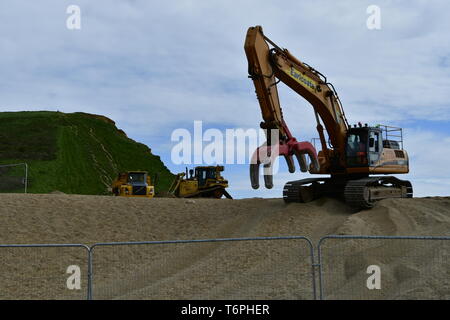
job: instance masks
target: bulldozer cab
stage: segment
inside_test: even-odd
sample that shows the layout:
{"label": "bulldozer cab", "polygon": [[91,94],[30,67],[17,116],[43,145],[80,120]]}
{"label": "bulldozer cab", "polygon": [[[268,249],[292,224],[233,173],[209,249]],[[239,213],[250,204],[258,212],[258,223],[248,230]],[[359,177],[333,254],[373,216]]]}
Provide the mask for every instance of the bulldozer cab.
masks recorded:
{"label": "bulldozer cab", "polygon": [[195,170],[195,175],[197,178],[198,183],[199,187],[205,186],[207,184],[207,180],[210,179],[216,180],[218,177],[218,171],[216,171],[216,167],[197,167]]}

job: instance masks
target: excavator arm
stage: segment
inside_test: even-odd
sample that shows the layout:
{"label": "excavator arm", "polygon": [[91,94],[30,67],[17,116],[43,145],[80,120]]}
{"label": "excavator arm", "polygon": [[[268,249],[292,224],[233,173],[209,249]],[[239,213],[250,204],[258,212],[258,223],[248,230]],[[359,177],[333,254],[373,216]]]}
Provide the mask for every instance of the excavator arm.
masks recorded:
{"label": "excavator arm", "polygon": [[[250,175],[253,188],[259,188],[258,176],[260,163],[264,163],[265,171],[264,175],[266,187],[271,188],[273,184],[271,171],[272,163],[277,156],[284,155],[291,173],[296,170],[292,158],[295,155],[303,172],[307,171],[305,155],[309,156],[311,164],[309,171],[313,173],[329,173],[345,167],[345,139],[348,126],[340,101],[333,87],[321,73],[291,55],[287,49],[282,49],[265,36],[261,26],[256,26],[248,29],[244,47],[248,62],[249,76],[253,81],[263,117],[262,128],[267,130],[267,143],[255,150],[250,167]],[[318,156],[314,147],[308,142],[298,142],[292,135],[284,119],[278,95],[277,84],[280,80],[309,102],[312,106],[316,115],[317,127],[323,151]],[[331,145],[329,149],[321,122],[322,121],[327,131]],[[276,129],[279,134],[275,142],[270,132],[270,131]]]}

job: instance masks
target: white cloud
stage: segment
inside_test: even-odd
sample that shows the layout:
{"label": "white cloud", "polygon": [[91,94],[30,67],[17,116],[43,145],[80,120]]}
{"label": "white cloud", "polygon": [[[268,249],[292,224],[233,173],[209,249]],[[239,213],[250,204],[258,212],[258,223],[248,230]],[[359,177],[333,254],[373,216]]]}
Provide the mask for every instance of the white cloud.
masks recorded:
{"label": "white cloud", "polygon": [[[450,120],[448,89],[450,85],[450,44],[448,40],[450,2],[444,1],[412,1],[403,3],[384,0],[375,3],[381,7],[382,30],[371,31],[366,28],[366,9],[371,1],[327,1],[301,2],[293,0],[280,3],[251,0],[237,3],[228,1],[105,1],[77,0],[82,12],[82,29],[78,31],[67,30],[65,9],[73,1],[43,0],[32,2],[21,0],[3,0],[0,4],[0,44],[2,51],[0,58],[0,110],[40,110],[81,111],[102,114],[110,117],[133,138],[148,144],[157,153],[163,154],[170,150],[170,135],[173,129],[180,127],[190,128],[195,120],[202,120],[211,126],[253,128],[258,127],[261,116],[251,81],[247,77],[247,68],[243,45],[246,31],[249,26],[261,24],[270,38],[319,70],[336,86],[350,122],[387,123],[400,124],[412,120]],[[287,123],[299,140],[306,140],[317,136],[312,108],[305,101],[280,85],[280,96]],[[434,173],[425,162],[439,159],[438,151],[430,150],[431,156],[422,156],[409,143],[418,162],[411,167],[424,178]],[[412,140],[433,143],[432,137],[425,141],[418,135]],[[433,139],[442,140],[442,134],[433,132]]]}
{"label": "white cloud", "polygon": [[420,130],[408,129],[405,141],[405,148],[408,152],[410,159],[410,170],[409,179],[413,182],[413,186],[415,190],[415,194],[419,196],[434,195],[448,195],[450,191],[450,167],[447,162],[450,156],[450,133],[444,135],[435,133],[431,131],[419,129]]}

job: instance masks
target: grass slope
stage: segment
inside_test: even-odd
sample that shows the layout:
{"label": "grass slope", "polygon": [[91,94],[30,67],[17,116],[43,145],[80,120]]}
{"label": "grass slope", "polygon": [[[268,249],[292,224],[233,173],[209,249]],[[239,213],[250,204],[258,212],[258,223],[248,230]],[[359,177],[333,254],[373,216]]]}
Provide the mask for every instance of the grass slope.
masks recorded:
{"label": "grass slope", "polygon": [[[117,129],[114,122],[106,117],[81,113],[42,112],[8,112],[0,113],[0,164],[21,163],[27,163],[29,167],[29,193],[47,193],[57,190],[65,193],[78,194],[108,194],[107,189],[119,171],[145,170],[149,172],[153,179],[158,172],[158,180],[156,184],[156,192],[166,191],[174,177],[164,165],[158,156],[152,154],[149,148],[128,138],[123,131]],[[17,184],[12,176],[23,176],[24,167],[15,167],[10,169],[0,168],[0,190],[9,192],[23,190],[23,186]]]}

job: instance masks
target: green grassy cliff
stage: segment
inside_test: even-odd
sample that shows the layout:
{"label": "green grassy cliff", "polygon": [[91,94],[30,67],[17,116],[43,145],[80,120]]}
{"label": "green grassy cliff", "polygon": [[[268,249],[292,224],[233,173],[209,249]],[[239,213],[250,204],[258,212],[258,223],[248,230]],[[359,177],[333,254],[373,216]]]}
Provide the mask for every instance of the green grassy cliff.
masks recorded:
{"label": "green grassy cliff", "polygon": [[[27,163],[29,168],[29,184],[28,193],[45,193],[56,191],[73,194],[108,194],[108,187],[120,171],[128,171],[139,170],[148,171],[153,179],[157,173],[156,189],[157,193],[168,189],[174,177],[161,161],[159,156],[153,155],[147,146],[129,139],[124,132],[118,129],[113,121],[105,117],[83,113],[42,112],[6,112],[0,113],[0,164]],[[24,167],[14,167],[12,168],[0,168],[0,192],[10,192],[24,190],[19,177],[23,176]]]}

